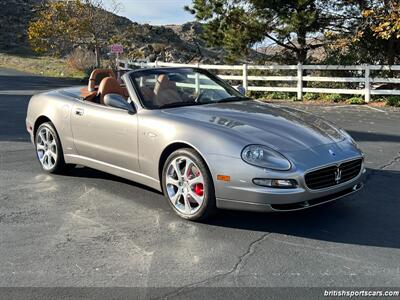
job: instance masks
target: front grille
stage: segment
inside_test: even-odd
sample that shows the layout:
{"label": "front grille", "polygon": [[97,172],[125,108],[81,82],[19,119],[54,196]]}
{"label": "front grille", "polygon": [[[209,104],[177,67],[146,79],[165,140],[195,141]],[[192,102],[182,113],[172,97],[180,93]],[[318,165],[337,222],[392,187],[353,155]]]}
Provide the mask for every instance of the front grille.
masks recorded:
{"label": "front grille", "polygon": [[337,185],[348,181],[356,177],[360,173],[362,165],[362,159],[357,159],[355,160],[349,161],[341,164],[337,166],[331,166],[314,171],[309,173],[305,175],[305,180],[306,184],[309,189],[320,189],[329,187]]}

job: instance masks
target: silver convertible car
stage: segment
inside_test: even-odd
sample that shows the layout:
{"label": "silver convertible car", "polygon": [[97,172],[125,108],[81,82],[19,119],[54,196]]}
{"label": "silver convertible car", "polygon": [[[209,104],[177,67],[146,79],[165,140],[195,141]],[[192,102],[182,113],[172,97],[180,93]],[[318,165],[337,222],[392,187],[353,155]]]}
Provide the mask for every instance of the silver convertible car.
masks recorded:
{"label": "silver convertible car", "polygon": [[49,173],[61,172],[78,164],[120,176],[163,192],[172,209],[181,217],[192,220],[204,219],[219,208],[259,211],[289,211],[307,208],[331,201],[353,193],[363,188],[362,179],[365,172],[363,155],[352,138],[343,130],[328,122],[311,114],[295,109],[276,106],[247,98],[225,82],[205,70],[192,68],[156,68],[129,71],[118,80],[111,70],[95,70],[89,80],[88,86],[60,89],[33,96],[28,107],[26,125],[42,168]]}

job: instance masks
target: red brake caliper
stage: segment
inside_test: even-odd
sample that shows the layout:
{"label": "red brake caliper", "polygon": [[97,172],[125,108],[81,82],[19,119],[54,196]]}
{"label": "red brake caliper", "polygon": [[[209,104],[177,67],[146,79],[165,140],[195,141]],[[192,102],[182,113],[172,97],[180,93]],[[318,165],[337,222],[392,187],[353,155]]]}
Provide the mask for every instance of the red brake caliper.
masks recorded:
{"label": "red brake caliper", "polygon": [[203,196],[203,184],[199,183],[197,185],[196,183],[194,190],[195,194],[197,194],[199,196]]}
{"label": "red brake caliper", "polygon": [[[197,183],[194,188],[194,193],[198,195],[199,196],[203,196],[204,190],[203,184],[201,183]],[[196,177],[200,176],[200,172],[199,171],[195,173]]]}

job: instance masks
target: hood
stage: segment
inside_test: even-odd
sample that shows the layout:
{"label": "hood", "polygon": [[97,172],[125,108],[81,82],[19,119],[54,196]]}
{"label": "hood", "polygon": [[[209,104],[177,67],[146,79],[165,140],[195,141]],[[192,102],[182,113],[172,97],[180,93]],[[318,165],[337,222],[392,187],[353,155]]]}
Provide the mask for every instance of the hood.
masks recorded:
{"label": "hood", "polygon": [[306,112],[291,108],[281,107],[257,101],[240,101],[235,102],[173,108],[164,110],[164,113],[187,119],[188,124],[191,120],[209,124],[229,130],[234,132],[249,143],[260,144],[268,146],[276,150],[285,151],[295,151],[338,142],[342,141],[346,138],[336,127],[327,121]]}

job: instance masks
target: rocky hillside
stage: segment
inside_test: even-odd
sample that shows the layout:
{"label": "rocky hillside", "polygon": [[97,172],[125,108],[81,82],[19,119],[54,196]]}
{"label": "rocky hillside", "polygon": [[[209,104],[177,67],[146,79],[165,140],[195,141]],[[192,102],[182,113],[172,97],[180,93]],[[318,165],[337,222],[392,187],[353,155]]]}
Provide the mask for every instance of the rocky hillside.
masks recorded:
{"label": "rocky hillside", "polygon": [[[52,0],[0,0],[0,51],[14,52],[15,51],[22,52],[29,49],[29,45],[27,37],[27,30],[30,22],[34,19],[37,12],[40,8],[42,4]],[[112,15],[115,27],[111,29],[110,32],[117,32],[126,28],[132,23],[129,19],[115,15]],[[102,11],[106,14],[112,14],[108,12]]]}
{"label": "rocky hillside", "polygon": [[[185,62],[202,62],[207,63],[222,62],[224,55],[223,50],[207,48],[204,42],[200,39],[201,31],[201,25],[195,22],[179,25],[157,26],[135,23],[123,17],[113,15],[115,27],[109,30],[110,41],[105,43],[103,51],[105,55],[108,51],[108,45],[115,42],[122,43],[125,48],[125,54],[128,58],[137,59],[143,59],[151,61],[160,60],[164,61]],[[29,23],[34,17],[40,3],[51,0],[8,0],[6,1],[0,0],[0,51],[13,52],[17,51],[20,52],[29,49],[29,44],[27,40],[27,30]],[[254,52],[252,56],[254,59]]]}
{"label": "rocky hillside", "polygon": [[20,48],[28,48],[26,30],[31,19],[35,12],[35,8],[40,4],[41,0],[8,0],[6,1],[2,0],[0,3],[0,51],[22,50]]}
{"label": "rocky hillside", "polygon": [[134,23],[128,28],[112,39],[115,42],[122,43],[126,50],[126,54],[129,58],[144,59],[150,61],[160,60],[163,61],[186,62],[195,62],[199,61],[206,62],[212,62],[219,61],[223,56],[223,51],[220,49],[211,49],[206,47],[204,43],[200,38],[201,30],[201,24],[194,22],[180,25],[156,26]]}

